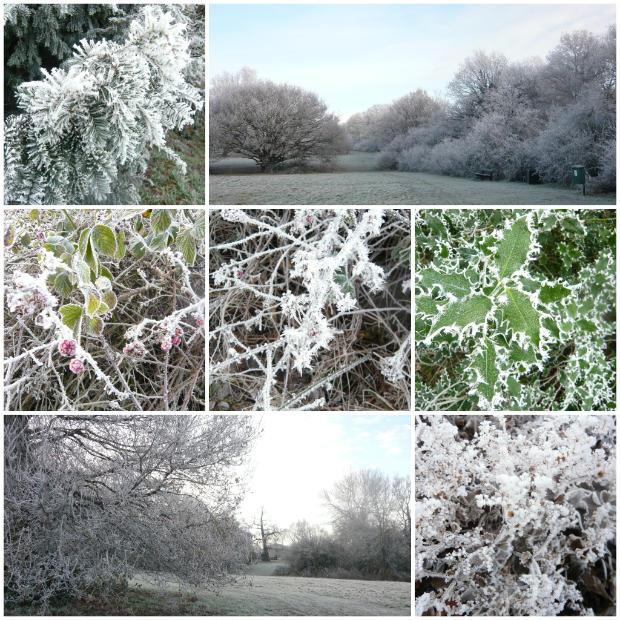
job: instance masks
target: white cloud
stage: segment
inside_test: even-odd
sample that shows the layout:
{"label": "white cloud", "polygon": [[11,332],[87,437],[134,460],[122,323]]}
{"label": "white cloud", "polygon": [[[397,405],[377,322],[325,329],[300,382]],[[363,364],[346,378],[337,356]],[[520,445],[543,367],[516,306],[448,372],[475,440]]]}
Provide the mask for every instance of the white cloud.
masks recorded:
{"label": "white cloud", "polygon": [[380,447],[386,450],[386,455],[399,454],[405,451],[407,447],[411,444],[411,425],[403,425],[394,428],[388,431],[377,434],[377,441]]}

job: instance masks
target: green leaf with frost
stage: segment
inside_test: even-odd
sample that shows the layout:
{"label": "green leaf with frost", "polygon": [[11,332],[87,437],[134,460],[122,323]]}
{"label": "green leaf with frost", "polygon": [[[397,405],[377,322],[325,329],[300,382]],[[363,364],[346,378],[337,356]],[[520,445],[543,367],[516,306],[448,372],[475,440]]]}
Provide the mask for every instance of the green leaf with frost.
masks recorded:
{"label": "green leaf with frost", "polygon": [[104,324],[101,318],[95,317],[87,317],[87,331],[90,336],[97,336],[102,335]]}
{"label": "green leaf with frost", "polygon": [[108,308],[112,310],[116,307],[117,303],[117,299],[116,294],[111,290],[107,290],[102,296],[102,304],[105,303]]}
{"label": "green leaf with frost", "polygon": [[151,223],[152,227],[155,232],[162,232],[168,229],[172,221],[172,210],[168,209],[154,209],[151,214]]}
{"label": "green leaf with frost", "polygon": [[102,301],[99,306],[96,312],[96,315],[100,315],[105,313],[105,312],[109,311],[109,307],[107,305],[104,301]]}
{"label": "green leaf with frost", "polygon": [[81,306],[74,304],[68,304],[61,307],[59,311],[62,318],[62,323],[71,329],[77,340],[80,336],[83,310]]}
{"label": "green leaf with frost", "polygon": [[204,239],[206,234],[205,217],[205,211],[202,211],[194,224],[193,233],[194,237],[198,239]]}
{"label": "green leaf with frost", "polygon": [[120,232],[116,234],[116,239],[117,249],[114,257],[118,262],[123,258],[126,252],[126,249],[124,237],[124,231],[120,231]]}
{"label": "green leaf with frost", "polygon": [[592,322],[585,319],[581,319],[576,322],[576,324],[586,331],[593,333],[597,332],[598,330],[597,326]]}
{"label": "green leaf with frost", "polygon": [[471,367],[477,370],[479,379],[476,388],[481,395],[490,403],[491,403],[495,394],[496,383],[499,376],[499,372],[496,366],[496,358],[497,358],[495,346],[489,338],[485,337],[481,348],[481,352],[476,356],[472,363]]}
{"label": "green leaf with frost", "polygon": [[562,219],[562,225],[564,229],[570,232],[573,232],[581,236],[585,234],[583,229],[579,221],[575,218],[569,218],[571,217]]}
{"label": "green leaf with frost", "polygon": [[105,291],[111,289],[112,285],[111,286],[111,281],[105,276],[100,276],[95,282],[95,286],[101,291]]}
{"label": "green leaf with frost", "polygon": [[498,247],[496,258],[496,263],[498,267],[500,281],[510,277],[513,273],[519,270],[525,263],[530,246],[531,235],[524,217],[515,221],[509,230],[504,231],[504,235]]}
{"label": "green leaf with frost", "polygon": [[420,313],[426,315],[433,316],[438,313],[439,309],[443,304],[429,297],[423,296],[425,297],[418,297],[415,301],[416,313]]}
{"label": "green leaf with frost", "polygon": [[84,229],[81,234],[79,240],[78,247],[79,251],[82,256],[86,255],[88,245],[90,240],[91,230],[89,229]]}
{"label": "green leaf with frost", "polygon": [[512,360],[516,362],[523,362],[529,366],[530,366],[536,363],[536,357],[532,347],[530,347],[526,350],[519,346],[517,343],[513,342],[509,348],[509,355]]}
{"label": "green leaf with frost", "polygon": [[187,229],[178,233],[176,239],[176,243],[182,253],[185,260],[188,264],[193,265],[196,257],[196,244],[191,229]]}
{"label": "green leaf with frost", "polygon": [[113,231],[107,226],[98,224],[93,227],[91,235],[91,243],[93,243],[95,248],[102,254],[112,257],[114,257],[117,251],[117,242]]}
{"label": "green leaf with frost", "polygon": [[425,216],[425,220],[427,224],[436,235],[444,238],[448,238],[448,234],[444,225],[440,218],[430,214]]}
{"label": "green leaf with frost", "polygon": [[513,330],[513,336],[519,333],[524,333],[529,341],[534,344],[537,349],[540,347],[540,313],[534,309],[527,295],[506,286],[505,290],[507,298],[507,302],[500,307],[500,311],[503,315],[503,319],[508,323],[508,327]]}
{"label": "green leaf with frost", "polygon": [[345,266],[338,269],[334,274],[333,279],[336,284],[341,288],[342,294],[346,296],[347,293],[354,295],[355,293],[353,282],[347,275]]}
{"label": "green leaf with frost", "polygon": [[486,317],[493,305],[492,301],[484,295],[475,295],[465,300],[454,302],[446,306],[444,311],[434,322],[428,337],[429,340],[443,329],[451,327],[458,327],[463,328],[468,325],[473,324],[477,326],[482,325],[486,322]]}
{"label": "green leaf with frost", "polygon": [[552,303],[560,300],[570,295],[571,291],[563,286],[562,284],[557,284],[553,286],[547,285],[543,285],[539,297],[541,302],[545,304]]}
{"label": "green leaf with frost", "polygon": [[112,281],[113,279],[113,277],[111,273],[105,266],[101,265],[101,274],[99,275],[107,277],[108,279]]}
{"label": "green leaf with frost", "polygon": [[418,284],[430,292],[435,285],[441,286],[443,294],[450,293],[460,299],[464,298],[471,293],[472,285],[468,279],[463,275],[454,273],[448,274],[442,273],[430,268],[419,271],[422,279]]}
{"label": "green leaf with frost", "polygon": [[90,274],[91,270],[86,262],[82,260],[77,260],[75,263],[75,270],[81,283],[90,284]]}
{"label": "green leaf with frost", "polygon": [[56,277],[54,281],[54,287],[56,292],[62,297],[66,297],[71,293],[72,287],[68,274],[64,272],[60,272]]}
{"label": "green leaf with frost", "polygon": [[86,298],[86,312],[89,317],[94,316],[101,302],[101,293],[97,288],[93,286],[89,286],[84,289],[84,293]]}

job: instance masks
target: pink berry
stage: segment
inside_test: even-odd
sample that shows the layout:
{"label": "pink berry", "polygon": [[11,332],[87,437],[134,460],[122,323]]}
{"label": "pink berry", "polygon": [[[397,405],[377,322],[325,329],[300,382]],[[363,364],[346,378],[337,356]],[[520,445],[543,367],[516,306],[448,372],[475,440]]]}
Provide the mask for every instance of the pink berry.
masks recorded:
{"label": "pink berry", "polygon": [[84,370],[84,364],[82,360],[78,359],[73,359],[70,363],[70,369],[76,374]]}
{"label": "pink berry", "polygon": [[172,348],[172,341],[170,340],[164,340],[160,345],[162,350],[167,352],[168,351]]}
{"label": "pink berry", "polygon": [[133,347],[124,347],[123,351],[125,354],[129,354],[133,352]]}
{"label": "pink berry", "polygon": [[181,338],[179,338],[173,337],[171,341],[172,343],[172,345],[177,346],[180,344],[181,340]]}
{"label": "pink berry", "polygon": [[307,221],[307,223],[312,223],[313,219],[313,216],[312,215],[308,215],[306,219]]}
{"label": "pink berry", "polygon": [[175,331],[175,336],[177,336],[178,337],[183,336],[184,332],[182,328],[178,327],[177,327]]}
{"label": "pink berry", "polygon": [[200,318],[199,318],[195,320],[199,326],[203,326],[205,322],[204,319]]}
{"label": "pink berry", "polygon": [[239,269],[236,273],[237,277],[240,278],[243,276],[243,272],[240,270]]}
{"label": "pink berry", "polygon": [[76,342],[73,340],[64,340],[59,343],[58,347],[61,354],[65,356],[72,357],[75,355],[77,346]]}

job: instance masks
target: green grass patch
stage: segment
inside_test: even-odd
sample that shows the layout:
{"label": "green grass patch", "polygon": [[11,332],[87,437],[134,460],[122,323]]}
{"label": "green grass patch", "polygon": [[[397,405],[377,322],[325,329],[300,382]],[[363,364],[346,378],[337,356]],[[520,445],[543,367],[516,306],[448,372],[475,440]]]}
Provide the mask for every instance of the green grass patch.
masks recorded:
{"label": "green grass patch", "polygon": [[197,125],[185,126],[183,130],[169,133],[166,144],[176,152],[187,165],[187,173],[184,175],[176,164],[170,160],[167,154],[154,148],[146,175],[148,179],[139,190],[142,205],[206,205],[205,146],[205,124],[200,121]]}

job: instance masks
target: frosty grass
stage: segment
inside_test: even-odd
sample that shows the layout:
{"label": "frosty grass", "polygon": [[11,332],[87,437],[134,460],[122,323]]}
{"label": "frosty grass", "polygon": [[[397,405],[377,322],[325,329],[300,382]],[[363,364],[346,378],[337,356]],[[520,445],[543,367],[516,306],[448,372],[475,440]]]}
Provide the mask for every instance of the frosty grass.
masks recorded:
{"label": "frosty grass", "polygon": [[576,189],[503,181],[483,181],[425,173],[375,170],[374,163],[379,154],[351,152],[337,159],[338,172],[296,174],[229,174],[236,170],[246,173],[258,168],[250,159],[230,158],[211,165],[210,170],[229,173],[209,175],[209,205],[253,204],[271,204],[398,205],[466,204],[475,205],[584,205],[615,204],[615,195],[584,196]]}
{"label": "frosty grass", "polygon": [[[320,616],[377,616],[381,615],[396,616],[411,616],[411,584],[404,582],[388,582],[289,577],[253,576],[252,586],[235,586],[223,588],[218,596],[212,592],[199,590],[197,603],[204,611],[216,615],[285,616],[289,615]],[[129,584],[134,587],[140,585],[145,590],[155,588],[136,576]],[[170,585],[169,591],[178,592],[178,586]]]}

